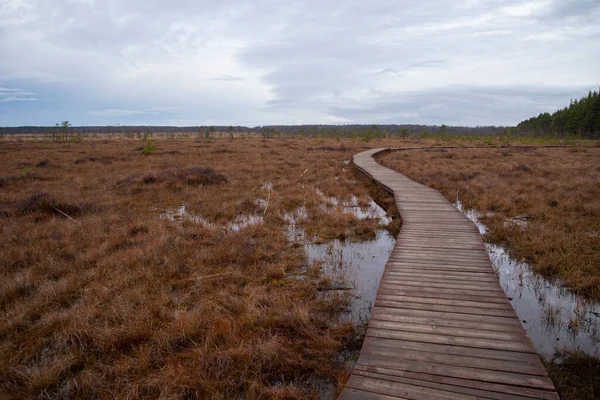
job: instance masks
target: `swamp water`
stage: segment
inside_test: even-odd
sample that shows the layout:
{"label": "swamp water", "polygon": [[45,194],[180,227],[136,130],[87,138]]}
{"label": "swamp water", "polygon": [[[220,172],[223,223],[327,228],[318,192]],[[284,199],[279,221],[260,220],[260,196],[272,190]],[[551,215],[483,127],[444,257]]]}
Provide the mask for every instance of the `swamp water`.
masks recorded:
{"label": "swamp water", "polygon": [[[330,290],[351,290],[349,310],[342,316],[342,320],[349,320],[358,325],[368,321],[384,268],[395,243],[395,238],[383,228],[376,231],[375,239],[357,242],[335,239],[326,243],[313,243],[304,230],[298,226],[298,222],[309,217],[305,208],[301,207],[294,212],[285,214],[284,219],[288,223],[287,232],[289,241],[300,244],[305,250],[309,265],[318,264],[321,268],[320,275],[331,278]],[[365,206],[359,206],[357,198],[353,196],[350,201],[345,203],[334,197],[328,197],[318,190],[316,191],[322,201],[321,209],[325,211],[333,211],[341,207],[344,212],[353,214],[357,219],[377,219],[382,226],[392,221],[383,209],[372,200]],[[158,215],[160,219],[175,222],[189,221],[210,228],[216,228],[215,224],[196,214],[189,213],[184,202],[178,208],[170,208]],[[220,227],[226,231],[235,232],[239,231],[247,226],[262,223],[263,214],[241,215],[233,221]],[[264,209],[268,207],[268,199],[257,199],[257,205]],[[273,189],[269,183],[262,187],[269,192]]]}
{"label": "swamp water", "polygon": [[[498,245],[486,243],[486,247],[494,268],[499,277],[500,283],[528,334],[537,352],[544,356],[552,356],[556,350],[581,351],[589,355],[600,356],[600,304],[587,301],[580,296],[571,293],[556,282],[552,282],[534,273],[527,263],[514,260],[509,255],[506,249]],[[480,214],[473,210],[464,210],[461,202],[457,200],[454,206],[462,212],[475,223],[482,235],[487,232],[487,227],[479,221]]]}
{"label": "swamp water", "polygon": [[[362,324],[368,321],[376,297],[377,291],[385,266],[395,244],[395,238],[385,229],[377,229],[375,239],[356,242],[336,239],[322,244],[312,242],[303,229],[299,227],[297,223],[308,216],[305,208],[299,208],[293,213],[286,214],[284,218],[288,223],[288,240],[298,243],[304,247],[310,265],[318,264],[321,268],[321,275],[331,278],[330,290],[352,290],[348,312],[342,319],[348,319],[355,324]],[[323,209],[326,210],[337,207],[342,207],[344,212],[351,213],[358,219],[377,219],[382,226],[391,222],[391,218],[387,216],[385,211],[372,200],[364,207],[359,206],[356,198],[352,197],[350,202],[345,203],[336,198],[328,197],[317,191],[323,200]]]}

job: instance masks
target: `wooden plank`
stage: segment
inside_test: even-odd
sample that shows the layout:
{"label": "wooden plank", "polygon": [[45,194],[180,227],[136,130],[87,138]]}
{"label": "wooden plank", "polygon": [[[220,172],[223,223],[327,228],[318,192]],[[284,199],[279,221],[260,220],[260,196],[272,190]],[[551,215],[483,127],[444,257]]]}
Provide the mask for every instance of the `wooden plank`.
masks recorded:
{"label": "wooden plank", "polygon": [[445,262],[452,261],[464,263],[475,262],[485,262],[490,263],[490,260],[487,254],[482,254],[479,252],[468,253],[464,252],[460,252],[428,250],[422,250],[405,248],[401,247],[399,251],[394,254],[395,258],[405,257],[407,258],[411,258],[428,259],[426,260]]}
{"label": "wooden plank", "polygon": [[418,267],[405,265],[399,266],[395,263],[389,265],[387,273],[397,273],[430,275],[443,274],[441,275],[452,274],[461,277],[476,277],[493,278],[496,282],[498,279],[496,273],[492,270],[477,267],[466,271],[452,267],[435,265],[423,265]]}
{"label": "wooden plank", "polygon": [[462,307],[472,307],[490,310],[500,310],[513,311],[512,306],[507,302],[498,303],[496,302],[472,301],[465,300],[445,299],[438,297],[426,297],[421,295],[417,296],[407,296],[387,291],[383,291],[377,295],[377,299],[384,300],[388,300],[400,302],[406,302],[426,304],[444,305]]}
{"label": "wooden plank", "polygon": [[345,386],[355,389],[363,390],[385,395],[393,396],[397,398],[410,399],[436,400],[455,399],[477,399],[477,397],[448,392],[421,386],[409,385],[398,382],[388,381],[390,380],[375,379],[365,376],[360,376],[352,375]]}
{"label": "wooden plank", "polygon": [[420,381],[425,385],[430,382],[451,385],[451,386],[469,388],[484,390],[487,394],[482,398],[512,398],[508,396],[516,396],[529,399],[534,398],[551,400],[558,399],[556,393],[544,390],[515,386],[471,380],[420,373],[416,373],[411,371],[393,370],[386,368],[373,367],[358,365],[355,368],[358,374],[365,372],[379,373],[383,375],[398,377],[405,377],[415,379]]}
{"label": "wooden plank", "polygon": [[[397,277],[415,277],[451,279],[452,280],[480,282],[489,282],[498,283],[498,279],[496,275],[492,273],[466,273],[430,270],[425,269],[418,271],[411,271],[404,268],[390,268],[386,273],[386,275]],[[391,267],[393,267],[392,263]]]}
{"label": "wooden plank", "polygon": [[395,339],[387,339],[375,337],[366,337],[363,345],[375,345],[379,347],[387,347],[399,351],[403,349],[439,354],[475,357],[492,360],[501,360],[541,366],[541,362],[537,354],[500,350],[477,348],[462,346],[452,346],[423,342],[419,342]]}
{"label": "wooden plank", "polygon": [[400,277],[385,273],[384,278],[388,283],[394,283],[398,285],[418,285],[426,287],[436,287],[459,288],[463,288],[471,290],[476,290],[487,291],[491,290],[500,293],[500,286],[498,283],[486,282],[481,282],[451,279],[446,280],[431,278],[423,278],[419,279],[411,277],[405,276]]}
{"label": "wooden plank", "polygon": [[452,366],[434,363],[411,361],[406,361],[382,356],[366,355],[362,354],[356,364],[371,367],[381,367],[396,370],[419,372],[428,374],[496,383],[546,390],[553,390],[553,386],[552,382],[548,377],[525,374],[514,373],[503,371],[497,371],[459,366],[452,365]]}
{"label": "wooden plank", "polygon": [[509,313],[502,316],[491,316],[486,314],[482,315],[457,313],[458,312],[450,313],[429,310],[425,310],[379,306],[373,310],[391,315],[420,317],[424,318],[447,319],[458,321],[481,323],[487,322],[497,324],[517,326],[523,329],[519,321],[514,314]]}
{"label": "wooden plank", "polygon": [[379,286],[382,291],[387,291],[393,294],[410,295],[410,296],[418,294],[426,297],[443,298],[455,298],[453,296],[458,296],[457,299],[480,301],[488,301],[502,303],[506,303],[509,301],[505,298],[502,298],[500,291],[480,291],[474,292],[470,290],[465,290],[461,285],[453,289],[441,288],[435,288],[423,286],[418,287],[405,285],[401,283],[397,284],[384,280]]}
{"label": "wooden plank", "polygon": [[456,239],[447,239],[445,240],[433,239],[413,240],[406,238],[400,238],[399,240],[403,247],[424,250],[429,249],[455,251],[469,251],[467,250],[481,252],[483,244],[475,241],[468,242],[464,240]]}
{"label": "wooden plank", "polygon": [[449,254],[445,257],[441,254],[444,250],[440,248],[439,252],[423,251],[409,251],[400,247],[400,248],[390,254],[389,262],[408,262],[425,263],[443,265],[483,266],[487,268],[491,268],[491,262],[489,258],[485,258],[481,256],[473,256],[469,254],[464,254],[460,255],[456,254]]}
{"label": "wooden plank", "polygon": [[508,342],[522,341],[526,332],[510,332],[494,331],[478,329],[471,329],[445,326],[438,324],[422,324],[381,320],[374,319],[369,322],[369,328],[396,331],[432,334],[446,336],[450,336],[456,338],[470,338],[487,339]]}
{"label": "wooden plank", "polygon": [[432,274],[422,274],[420,278],[418,273],[405,272],[401,269],[386,271],[384,276],[386,280],[395,281],[399,284],[404,281],[416,281],[424,283],[446,283],[462,285],[463,284],[479,287],[486,286],[492,288],[499,288],[500,286],[496,279],[491,279],[488,277],[478,277],[462,276],[454,274],[450,274],[445,278],[442,273]]}
{"label": "wooden plank", "polygon": [[418,325],[426,325],[446,327],[452,327],[473,330],[499,332],[510,332],[524,334],[524,330],[519,326],[515,325],[500,324],[496,324],[488,322],[470,322],[447,317],[438,319],[409,316],[401,316],[381,311],[371,314],[370,320],[377,321],[384,321],[408,323]]}
{"label": "wooden plank", "polygon": [[490,274],[497,275],[494,269],[487,264],[475,266],[471,266],[447,264],[439,264],[423,262],[420,263],[399,261],[394,261],[386,263],[386,269],[401,270],[416,270],[425,272],[432,271],[439,271],[475,273]]}
{"label": "wooden plank", "polygon": [[439,353],[425,352],[421,352],[409,349],[397,349],[388,347],[369,344],[365,344],[360,352],[367,355],[378,356],[406,361],[426,362],[451,366],[458,366],[490,370],[493,371],[502,371],[532,375],[546,376],[537,364],[522,363],[511,360],[496,360],[466,355],[448,355]]}
{"label": "wooden plank", "polygon": [[494,316],[512,316],[514,312],[513,310],[503,310],[473,307],[462,307],[456,306],[435,304],[404,301],[399,301],[384,299],[377,297],[375,302],[375,306],[379,306],[411,309],[416,310],[422,310],[439,311],[449,313],[469,314],[487,316],[485,315]]}
{"label": "wooden plank", "polygon": [[409,378],[369,371],[364,371],[360,368],[356,373],[357,376],[371,377],[371,378],[396,382],[442,390],[448,392],[459,393],[467,395],[474,396],[479,399],[483,398],[488,399],[530,400],[530,398],[521,396],[507,394],[505,393],[498,393],[462,386],[448,385],[443,383],[432,381]]}
{"label": "wooden plank", "polygon": [[457,291],[445,291],[428,288],[423,288],[419,290],[408,290],[404,286],[389,285],[385,282],[381,283],[379,292],[394,295],[412,297],[427,297],[435,299],[453,300],[470,301],[503,304],[509,304],[506,298],[501,298],[495,293],[482,293],[482,295],[476,295],[469,291],[462,291],[462,293],[457,293]]}
{"label": "wooden plank", "polygon": [[396,330],[380,329],[369,327],[366,333],[367,336],[389,339],[396,339],[437,344],[454,345],[468,347],[510,351],[535,353],[531,345],[522,341],[514,342],[508,342],[491,339],[484,339],[469,337],[463,337],[440,334],[415,332]]}

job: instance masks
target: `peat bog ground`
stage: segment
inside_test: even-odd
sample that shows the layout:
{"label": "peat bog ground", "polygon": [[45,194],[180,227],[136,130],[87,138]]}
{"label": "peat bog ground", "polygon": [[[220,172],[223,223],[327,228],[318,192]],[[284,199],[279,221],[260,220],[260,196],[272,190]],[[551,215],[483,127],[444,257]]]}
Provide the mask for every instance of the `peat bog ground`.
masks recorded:
{"label": "peat bog ground", "polygon": [[[383,236],[385,228],[397,235],[400,221],[387,218],[396,212],[392,199],[349,165],[352,155],[372,147],[432,146],[433,140],[376,139],[368,143],[354,139],[227,138],[204,140],[177,137],[154,139],[154,147],[141,140],[119,138],[86,140],[76,143],[0,140],[0,397],[5,398],[309,398],[334,397],[347,378],[364,330],[356,311],[369,305],[355,298],[347,272],[376,282],[378,278],[352,266],[364,251],[373,251],[370,267],[380,268],[391,240]],[[528,261],[535,272],[558,280],[590,302],[599,298],[600,148],[571,147],[563,149],[530,149],[503,148],[414,150],[380,155],[379,161],[439,190],[454,202],[458,194],[465,207],[476,209],[489,230],[486,240],[506,246],[514,258]],[[566,399],[598,394],[598,360],[579,353],[548,361],[547,367]],[[388,212],[386,217],[372,202],[373,198]],[[373,296],[372,288],[364,291],[366,299]],[[470,141],[444,144],[478,144]]]}
{"label": "peat bog ground", "polygon": [[258,139],[156,140],[150,152],[139,139],[86,140],[76,143],[9,141],[0,142],[0,254],[0,398],[313,398],[333,396],[346,379],[353,352],[360,348],[364,326],[348,317],[354,291],[340,289],[328,270],[297,240],[290,240],[290,215],[301,215],[293,225],[315,244],[313,254],[335,243],[361,243],[376,240],[382,229],[382,215],[361,215],[372,207],[367,185],[361,184],[348,160],[367,145],[361,141]]}

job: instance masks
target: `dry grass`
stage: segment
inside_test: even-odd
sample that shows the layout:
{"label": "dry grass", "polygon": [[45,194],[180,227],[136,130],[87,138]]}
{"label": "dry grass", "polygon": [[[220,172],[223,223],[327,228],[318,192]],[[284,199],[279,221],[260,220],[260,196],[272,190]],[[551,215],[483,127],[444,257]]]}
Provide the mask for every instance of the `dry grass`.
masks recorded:
{"label": "dry grass", "polygon": [[394,152],[381,155],[379,159],[382,163],[405,174],[417,181],[439,190],[451,201],[455,201],[457,194],[467,208],[473,208],[485,215],[482,220],[489,228],[488,240],[505,244],[515,258],[530,262],[534,271],[551,278],[557,278],[570,290],[596,300],[600,297],[600,147],[542,148],[508,148],[419,150]]}
{"label": "dry grass", "polygon": [[560,395],[562,400],[591,400],[600,398],[600,361],[597,357],[593,357],[579,353],[559,353],[553,360],[545,361],[544,364]]}
{"label": "dry grass", "polygon": [[[311,217],[305,223],[321,241],[342,237],[356,240],[369,236],[376,228],[372,220],[358,220],[345,212],[322,213],[322,200],[315,190],[348,201],[353,193],[363,203],[368,201],[368,189],[357,181],[351,166],[344,163],[367,146],[359,141],[272,140],[248,139],[206,141],[158,139],[155,153],[142,155],[139,140],[86,141],[75,144],[24,141],[0,143],[0,255],[0,398],[318,398],[324,387],[340,387],[348,373],[342,354],[360,345],[359,327],[336,321],[348,303],[347,292],[318,292],[322,276],[308,276],[304,250],[288,241],[284,214],[304,206]],[[264,222],[235,231],[220,228],[244,215],[264,215]],[[184,203],[189,214],[203,217],[207,225],[183,218],[173,221],[159,215]]]}

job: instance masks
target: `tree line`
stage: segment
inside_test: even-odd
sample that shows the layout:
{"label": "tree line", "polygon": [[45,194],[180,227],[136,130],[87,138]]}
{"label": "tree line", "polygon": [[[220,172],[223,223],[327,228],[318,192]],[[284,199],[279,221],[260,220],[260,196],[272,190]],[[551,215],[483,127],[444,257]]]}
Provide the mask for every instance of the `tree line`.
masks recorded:
{"label": "tree line", "polygon": [[366,125],[357,124],[345,125],[270,125],[250,127],[242,126],[190,126],[186,127],[166,126],[72,126],[68,121],[64,121],[52,127],[40,126],[0,127],[0,134],[47,134],[62,137],[68,129],[70,135],[109,134],[119,134],[126,137],[139,134],[150,136],[155,133],[192,133],[201,137],[211,137],[218,133],[251,133],[266,137],[282,136],[287,137],[361,137],[368,136],[373,138],[388,137],[434,136],[457,135],[475,136],[486,135],[498,135],[506,132],[506,127],[486,126],[468,127],[460,126],[404,124],[400,125],[396,124]]}
{"label": "tree line", "polygon": [[517,125],[516,129],[518,133],[529,133],[535,136],[540,136],[553,135],[559,137],[576,137],[584,139],[596,139],[600,138],[600,96],[599,91],[589,91],[588,95],[571,101],[569,105],[551,114],[547,112],[543,113],[524,121]]}

